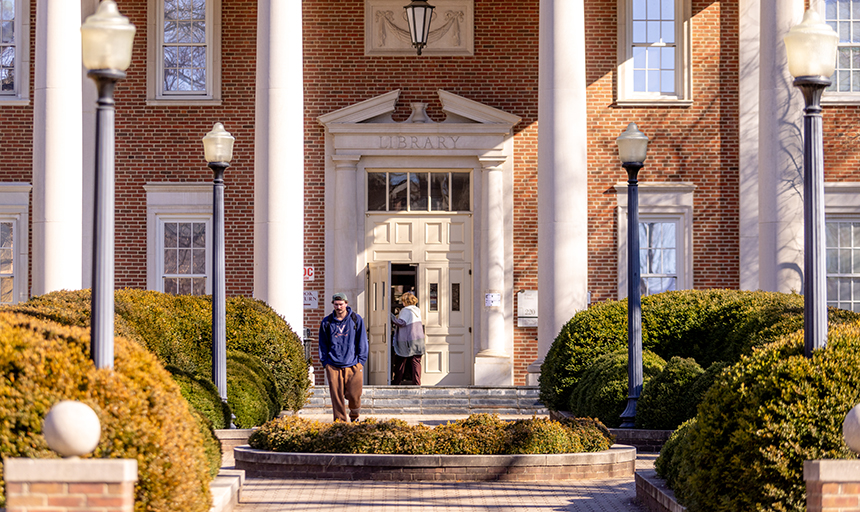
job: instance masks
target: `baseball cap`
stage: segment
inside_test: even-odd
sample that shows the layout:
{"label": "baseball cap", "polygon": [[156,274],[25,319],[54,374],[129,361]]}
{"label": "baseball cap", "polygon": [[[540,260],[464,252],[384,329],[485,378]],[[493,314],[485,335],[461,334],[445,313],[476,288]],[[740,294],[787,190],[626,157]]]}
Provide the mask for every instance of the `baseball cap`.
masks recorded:
{"label": "baseball cap", "polygon": [[340,292],[336,293],[332,296],[332,302],[339,301],[349,302],[348,301],[347,296],[345,293]]}

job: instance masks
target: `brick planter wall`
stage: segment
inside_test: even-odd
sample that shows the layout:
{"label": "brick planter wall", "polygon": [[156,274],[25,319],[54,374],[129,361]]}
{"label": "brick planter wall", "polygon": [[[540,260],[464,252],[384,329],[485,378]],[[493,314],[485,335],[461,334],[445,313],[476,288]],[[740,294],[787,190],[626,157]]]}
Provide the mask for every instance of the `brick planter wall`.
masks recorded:
{"label": "brick planter wall", "polygon": [[35,459],[11,458],[4,461],[4,475],[6,482],[6,512],[25,512],[50,510],[54,512],[68,512],[97,510],[101,512],[132,512],[134,508],[134,485],[137,480],[137,461],[130,459],[101,459],[97,460],[63,459]]}
{"label": "brick planter wall", "polygon": [[247,476],[254,478],[273,478],[412,481],[444,481],[448,480],[471,481],[528,481],[575,480],[626,477],[633,477],[636,453],[635,447],[616,445],[606,451],[590,453],[538,455],[400,455],[285,453],[256,450],[243,445],[234,449],[236,468],[245,470]]}
{"label": "brick planter wall", "polygon": [[816,460],[814,461],[805,461],[803,475],[807,491],[807,512],[860,512],[860,460]]}

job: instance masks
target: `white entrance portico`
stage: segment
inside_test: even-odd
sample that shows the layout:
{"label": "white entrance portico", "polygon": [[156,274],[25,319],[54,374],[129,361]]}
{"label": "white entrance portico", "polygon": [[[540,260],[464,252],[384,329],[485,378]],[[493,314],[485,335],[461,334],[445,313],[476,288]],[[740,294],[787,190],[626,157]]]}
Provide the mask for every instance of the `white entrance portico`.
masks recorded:
{"label": "white entrance portico", "polygon": [[[400,91],[396,90],[317,118],[326,129],[326,205],[337,205],[326,210],[326,296],[340,290],[355,298],[351,305],[366,316],[371,346],[368,373],[371,384],[388,384],[390,377],[390,327],[391,295],[400,289],[393,286],[391,268],[414,269],[414,284],[426,325],[427,353],[424,359],[422,385],[513,385],[513,145],[512,128],[520,121],[518,117],[442,90],[437,92],[447,119],[437,123],[427,117],[424,103],[413,103],[413,113],[405,122],[393,122],[392,116]],[[423,193],[426,181],[427,203],[407,199]],[[382,194],[370,205],[368,196],[381,187]],[[395,204],[402,192],[405,203]]]}

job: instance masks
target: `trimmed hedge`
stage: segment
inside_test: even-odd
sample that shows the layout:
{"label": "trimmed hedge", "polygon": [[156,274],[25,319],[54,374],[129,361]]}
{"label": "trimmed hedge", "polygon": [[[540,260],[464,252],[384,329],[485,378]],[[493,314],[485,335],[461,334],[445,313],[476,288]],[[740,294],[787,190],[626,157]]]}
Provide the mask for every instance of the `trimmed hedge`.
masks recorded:
{"label": "trimmed hedge", "polygon": [[[642,349],[650,350],[666,360],[674,356],[694,359],[705,368],[717,361],[736,362],[741,355],[750,353],[753,347],[758,347],[802,328],[803,297],[796,294],[726,290],[685,290],[642,297]],[[627,305],[626,300],[602,302],[576,314],[562,329],[545,357],[540,376],[540,400],[552,410],[563,410],[568,404],[572,393],[583,372],[598,356],[627,347]],[[831,308],[829,312],[830,323],[838,323],[860,318],[860,314]]]}
{"label": "trimmed hedge", "polygon": [[201,377],[182,370],[173,366],[164,367],[172,376],[179,386],[182,396],[188,401],[192,408],[206,418],[213,429],[220,429],[229,428],[232,414],[230,407],[222,401],[217,388],[210,378]]}
{"label": "trimmed hedge", "polygon": [[[0,406],[0,456],[7,457],[59,458],[49,450],[42,434],[42,423],[51,406],[62,400],[78,400],[93,408],[101,421],[102,435],[92,458],[132,458],[138,461],[139,478],[135,488],[135,512],[163,512],[182,510],[192,512],[207,512],[211,504],[209,485],[211,480],[205,447],[200,428],[176,384],[154,356],[136,344],[119,337],[115,338],[114,370],[96,369],[89,357],[89,331],[2,310],[0,314]],[[5,490],[0,467],[0,491]],[[215,456],[220,465],[220,448]],[[0,495],[1,507],[6,496]]]}
{"label": "trimmed hedge", "polygon": [[[628,398],[628,359],[627,348],[599,356],[583,373],[580,380],[571,397],[568,410],[576,417],[593,417],[610,427],[618,427],[622,423],[620,416],[625,409]],[[661,372],[666,364],[664,360],[652,352],[644,349],[643,354],[643,381],[647,390],[649,381]]]}
{"label": "trimmed hedge", "polygon": [[497,415],[475,414],[465,419],[432,428],[422,425],[410,426],[402,420],[396,419],[380,422],[372,418],[354,423],[337,422],[327,423],[291,416],[274,419],[253,432],[249,439],[249,445],[256,449],[283,452],[311,453],[431,454],[466,454],[477,455],[500,454],[567,453],[602,451],[612,446],[613,438],[606,427],[593,419],[576,419],[557,422],[542,418],[534,418],[510,422],[501,420]]}
{"label": "trimmed hedge", "polygon": [[702,397],[694,392],[694,383],[706,373],[693,358],[683,358],[675,356],[671,358],[659,374],[655,375],[644,388],[637,404],[637,412],[635,420],[636,428],[649,429],[671,430],[695,415],[697,406]]}
{"label": "trimmed hedge", "polygon": [[847,324],[831,326],[827,348],[815,351],[811,359],[803,358],[803,334],[798,332],[743,357],[740,362],[722,372],[701,403],[697,417],[673,443],[674,447],[661,453],[657,466],[660,473],[673,480],[676,497],[692,512],[754,510],[805,511],[805,485],[802,477],[804,460],[858,458],[845,445],[842,436],[842,423],[848,411],[860,401],[860,320]]}
{"label": "trimmed hedge", "polygon": [[[211,296],[180,296],[151,291],[125,289],[115,292],[116,334],[138,342],[156,355],[162,363],[204,378],[211,376]],[[262,301],[241,297],[227,299],[226,319],[227,348],[259,357],[272,373],[277,390],[279,408],[298,410],[305,404],[309,393],[308,365],[300,339],[283,319]],[[34,298],[25,303],[8,307],[13,311],[74,326],[88,327],[90,319],[90,290],[54,292]]]}
{"label": "trimmed hedge", "polygon": [[262,362],[254,356],[233,351],[228,351],[226,363],[228,403],[235,416],[235,425],[240,428],[249,428],[260,425],[277,416],[280,411],[280,407],[277,401],[278,396],[270,373],[264,369]]}

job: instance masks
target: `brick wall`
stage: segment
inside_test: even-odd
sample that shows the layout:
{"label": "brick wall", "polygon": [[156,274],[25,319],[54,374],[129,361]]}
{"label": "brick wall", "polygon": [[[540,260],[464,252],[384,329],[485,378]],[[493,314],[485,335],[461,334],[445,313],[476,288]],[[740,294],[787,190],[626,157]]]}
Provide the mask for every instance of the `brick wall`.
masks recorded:
{"label": "brick wall", "polygon": [[807,491],[807,512],[860,512],[860,460],[816,460],[814,461],[805,461],[803,475]]}
{"label": "brick wall", "polygon": [[57,512],[71,512],[97,510],[104,512],[132,512],[134,508],[134,485],[137,479],[137,461],[130,459],[111,459],[91,460],[69,459],[28,459],[13,458],[4,460],[4,477],[6,481],[6,512],[32,512],[50,510]]}

